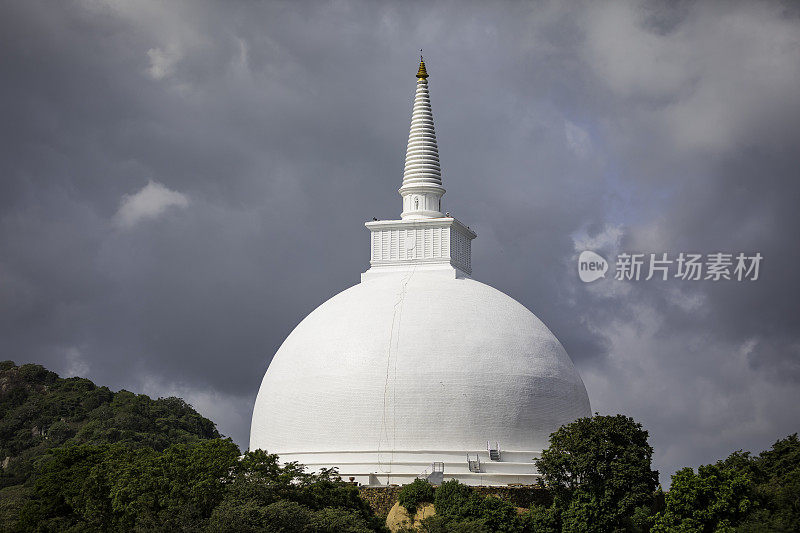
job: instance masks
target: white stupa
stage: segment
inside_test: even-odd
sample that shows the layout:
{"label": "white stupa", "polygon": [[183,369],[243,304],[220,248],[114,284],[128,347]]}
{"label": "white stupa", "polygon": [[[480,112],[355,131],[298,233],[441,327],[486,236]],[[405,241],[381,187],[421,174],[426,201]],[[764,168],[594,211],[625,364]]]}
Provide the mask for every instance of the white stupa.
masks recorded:
{"label": "white stupa", "polygon": [[561,425],[591,414],[587,392],[566,351],[548,328],[523,305],[498,290],[472,279],[470,255],[474,232],[454,218],[442,213],[441,200],[444,193],[424,62],[420,62],[402,185],[399,190],[403,203],[401,219],[365,223],[370,232],[370,269],[362,274],[360,283],[332,297],[307,316],[290,334],[272,359],[259,390],[253,413],[250,447],[279,454],[282,461],[296,461],[313,469],[336,466],[341,476],[367,484],[405,484],[422,475],[436,482],[453,477],[472,485],[534,484],[538,476],[533,461],[548,444],[549,435]]}

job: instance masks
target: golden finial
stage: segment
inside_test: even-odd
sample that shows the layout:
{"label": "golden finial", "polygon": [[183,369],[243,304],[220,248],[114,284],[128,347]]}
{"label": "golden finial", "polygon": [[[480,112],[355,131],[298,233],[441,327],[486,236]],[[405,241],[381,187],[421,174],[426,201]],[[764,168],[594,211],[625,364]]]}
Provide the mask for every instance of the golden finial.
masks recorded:
{"label": "golden finial", "polygon": [[416,77],[420,79],[426,79],[428,76],[425,65],[422,55],[422,49],[420,49],[420,65]]}

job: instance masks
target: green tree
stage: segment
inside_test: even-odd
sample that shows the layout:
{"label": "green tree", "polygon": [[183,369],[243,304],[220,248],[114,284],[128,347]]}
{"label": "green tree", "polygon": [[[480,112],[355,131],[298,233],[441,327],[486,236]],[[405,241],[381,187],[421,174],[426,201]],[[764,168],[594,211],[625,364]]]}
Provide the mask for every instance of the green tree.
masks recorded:
{"label": "green tree", "polygon": [[239,449],[232,441],[218,439],[205,441],[192,445],[180,444],[172,446],[160,453],[150,451],[134,456],[136,460],[125,462],[116,469],[110,492],[113,512],[120,530],[151,529],[178,531],[193,531],[205,526],[214,509],[222,500],[238,460]]}
{"label": "green tree", "polygon": [[[476,493],[468,486],[454,479],[445,482],[436,489],[432,499],[436,510],[436,515],[422,521],[422,530],[431,532],[446,531],[475,532],[487,531],[498,532],[521,532],[524,524],[518,515],[516,507],[511,503],[493,496],[483,497]],[[420,501],[431,501],[430,495],[426,494]]]}
{"label": "green tree", "polygon": [[764,532],[769,531],[800,531],[800,440],[796,433],[774,443],[770,450],[765,451],[745,465],[755,481],[755,493],[761,505],[740,526],[740,531]]}
{"label": "green tree", "polygon": [[376,530],[375,525],[366,520],[357,512],[334,507],[325,507],[314,513],[311,518],[306,531],[309,533],[370,533],[383,530],[383,526],[379,525]]}
{"label": "green tree", "polygon": [[163,398],[154,400],[144,395],[137,395],[127,391],[112,392],[106,387],[99,387],[87,379],[75,377],[63,379],[39,365],[31,364],[18,366],[9,360],[0,363],[0,382],[4,383],[0,391],[0,460],[9,457],[8,465],[0,471],[0,488],[24,484],[34,471],[34,463],[51,449],[61,445],[126,443],[131,446],[145,446],[160,451],[175,443],[189,443],[220,437],[212,421],[203,417],[180,398]]}
{"label": "green tree", "polygon": [[[41,458],[37,465],[36,480],[31,497],[25,504],[20,513],[19,529],[26,531],[34,531],[38,528],[57,530],[64,526],[74,525],[82,522],[97,529],[106,529],[110,524],[110,505],[96,504],[87,505],[87,501],[93,501],[96,496],[96,476],[92,475],[94,469],[98,469],[107,460],[107,456],[119,450],[111,450],[109,446],[87,446],[83,445],[51,450],[47,455]],[[81,516],[81,509],[91,507],[94,515],[85,520]],[[88,479],[93,479],[91,488],[86,486]],[[105,507],[105,512],[99,511],[97,507]],[[54,527],[56,523],[61,527]]]}
{"label": "green tree", "polygon": [[434,503],[437,516],[456,518],[461,516],[472,493],[471,488],[455,479],[443,482],[435,491]]}
{"label": "green tree", "polygon": [[672,487],[665,497],[666,507],[656,518],[652,531],[677,531],[698,532],[715,531],[770,532],[800,531],[800,442],[795,434],[775,443],[772,448],[753,458],[749,452],[736,452],[713,465],[701,465],[696,472],[690,468],[684,468],[673,475]]}
{"label": "green tree", "polygon": [[[280,464],[278,456],[261,450],[245,453],[234,467],[231,481],[226,485],[224,498],[214,511],[209,522],[209,531],[292,531],[301,524],[304,531],[384,531],[383,523],[360,497],[357,487],[341,480],[334,469],[324,469],[314,474],[306,473],[303,466],[294,463]],[[267,523],[271,529],[263,529]],[[294,518],[291,510],[296,510]]]}
{"label": "green tree", "polygon": [[672,476],[672,484],[670,490],[666,495],[666,507],[658,516],[651,531],[656,532],[723,532],[732,531],[744,519],[754,506],[754,498],[752,480],[748,473],[727,468],[718,463],[717,465],[704,465],[699,467],[697,473],[691,468],[683,468]]}
{"label": "green tree", "polygon": [[419,531],[426,533],[492,533],[492,531],[482,520],[474,519],[467,519],[459,520],[437,515],[423,519],[419,530],[412,528],[405,530],[401,530],[401,533],[415,533]]}
{"label": "green tree", "polygon": [[518,514],[516,508],[511,502],[492,496],[482,497],[477,494],[473,494],[468,501],[466,505],[466,518],[476,520],[485,525],[490,531],[508,533],[520,533],[523,529],[523,523]]}
{"label": "green tree", "polygon": [[536,462],[544,482],[554,496],[554,509],[547,511],[537,510],[533,519],[559,522],[555,529],[574,532],[603,532],[634,530],[633,517],[638,508],[651,505],[658,482],[658,472],[651,469],[652,449],[648,443],[648,434],[639,423],[624,415],[606,416],[595,415],[577,420],[558,429],[550,438],[550,445]]}
{"label": "green tree", "polygon": [[0,455],[10,457],[0,479],[0,530],[7,531],[260,531],[346,532],[385,531],[382,522],[360,497],[357,486],[343,482],[333,468],[310,475],[297,463],[280,464],[278,457],[260,450],[241,455],[237,446],[228,439],[220,439],[213,423],[201,416],[180,398],[153,399],[125,391],[115,393],[81,378],[62,379],[38,365],[17,366],[9,361],[0,363]]}
{"label": "green tree", "polygon": [[561,514],[558,508],[554,505],[547,507],[540,505],[533,505],[529,511],[523,518],[523,522],[526,532],[535,533],[557,533],[561,532]]}
{"label": "green tree", "polygon": [[238,448],[229,440],[207,440],[193,445],[175,445],[162,452],[146,448],[133,448],[122,445],[75,445],[54,449],[37,464],[33,494],[20,513],[19,529],[30,532],[43,528],[56,531],[71,528],[110,531],[131,531],[136,529],[190,531],[204,527],[215,507],[222,499],[239,454]]}
{"label": "green tree", "polygon": [[416,512],[418,506],[422,503],[434,502],[434,488],[427,480],[421,479],[415,479],[412,483],[404,485],[398,495],[398,503],[405,508],[412,517]]}

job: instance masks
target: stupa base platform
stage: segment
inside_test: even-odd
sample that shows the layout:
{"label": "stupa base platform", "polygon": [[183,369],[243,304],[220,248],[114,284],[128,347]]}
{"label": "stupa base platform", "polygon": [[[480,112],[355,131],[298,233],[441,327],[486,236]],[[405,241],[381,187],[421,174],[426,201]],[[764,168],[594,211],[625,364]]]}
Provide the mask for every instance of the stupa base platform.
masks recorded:
{"label": "stupa base platform", "polygon": [[[499,461],[490,459],[488,450],[392,450],[351,451],[286,452],[278,453],[282,462],[295,461],[306,466],[309,471],[314,472],[324,468],[336,467],[342,479],[352,481],[364,486],[383,486],[407,484],[418,478],[426,478],[435,472],[431,465],[437,463],[442,472],[440,478],[444,481],[455,479],[467,485],[484,486],[536,485],[540,477],[533,460],[540,457],[540,451],[502,451]],[[439,484],[435,475],[431,480],[435,484]]]}

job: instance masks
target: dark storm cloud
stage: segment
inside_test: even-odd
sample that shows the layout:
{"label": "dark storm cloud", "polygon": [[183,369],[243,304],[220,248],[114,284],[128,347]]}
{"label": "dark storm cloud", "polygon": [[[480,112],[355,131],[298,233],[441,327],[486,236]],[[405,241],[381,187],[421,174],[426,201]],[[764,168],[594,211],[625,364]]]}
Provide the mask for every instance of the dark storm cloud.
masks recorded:
{"label": "dark storm cloud", "polygon": [[[319,303],[355,282],[368,265],[366,219],[396,217],[418,48],[425,48],[447,196],[444,207],[475,229],[474,274],[529,306],[558,335],[583,374],[596,411],[632,414],[651,430],[661,471],[715,459],[739,447],[761,448],[797,429],[798,315],[797,175],[800,116],[797,12],[790,3],[523,4],[233,3],[87,1],[6,3],[2,8],[0,164],[0,333],[6,358],[34,362],[140,392],[183,395],[246,446],[252,401],[271,356],[291,329]],[[759,251],[765,256],[761,280],[751,283],[578,281],[574,257],[584,248],[614,252]]]}

